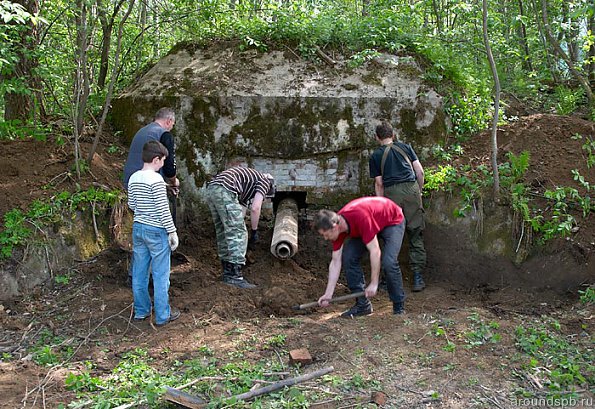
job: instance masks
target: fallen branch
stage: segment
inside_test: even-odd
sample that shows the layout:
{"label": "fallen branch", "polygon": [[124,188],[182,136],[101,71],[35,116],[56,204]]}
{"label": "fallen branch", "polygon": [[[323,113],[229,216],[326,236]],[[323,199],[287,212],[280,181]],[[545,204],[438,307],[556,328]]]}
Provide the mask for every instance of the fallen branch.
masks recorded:
{"label": "fallen branch", "polygon": [[[274,391],[319,377],[334,371],[334,367],[330,366],[311,373],[298,376],[298,377],[286,379],[264,387],[227,398],[229,400],[237,401],[244,400],[249,400],[254,398]],[[166,400],[173,402],[192,409],[204,409],[209,403],[200,398],[174,388],[170,388],[168,387],[164,396]]]}

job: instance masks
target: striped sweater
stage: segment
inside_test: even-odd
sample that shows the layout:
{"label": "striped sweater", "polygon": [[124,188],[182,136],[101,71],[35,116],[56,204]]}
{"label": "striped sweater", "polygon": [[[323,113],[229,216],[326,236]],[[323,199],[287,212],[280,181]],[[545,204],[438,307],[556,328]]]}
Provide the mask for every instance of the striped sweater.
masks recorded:
{"label": "striped sweater", "polygon": [[140,223],[156,227],[160,227],[166,229],[167,233],[177,232],[173,221],[169,207],[167,195],[166,184],[160,174],[151,170],[139,170],[132,175],[128,183],[128,205],[134,213],[134,222]]}
{"label": "striped sweater", "polygon": [[228,190],[237,194],[239,203],[247,208],[257,192],[260,192],[264,198],[271,187],[271,182],[263,173],[251,168],[237,166],[230,168],[216,175],[213,180],[208,183],[208,185],[220,185]]}

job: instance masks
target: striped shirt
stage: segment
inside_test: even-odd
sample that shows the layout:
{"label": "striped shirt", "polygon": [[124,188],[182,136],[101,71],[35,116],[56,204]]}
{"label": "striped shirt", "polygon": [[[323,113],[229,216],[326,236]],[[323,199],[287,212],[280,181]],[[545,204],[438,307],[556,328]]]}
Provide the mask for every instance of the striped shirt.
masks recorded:
{"label": "striped shirt", "polygon": [[160,174],[151,170],[139,170],[130,177],[128,184],[128,205],[134,213],[134,222],[140,223],[152,226],[166,229],[167,233],[177,232],[171,215],[167,195],[166,184]]}
{"label": "striped shirt", "polygon": [[239,203],[247,208],[257,192],[261,193],[264,198],[271,187],[271,181],[262,173],[251,168],[241,167],[232,167],[216,175],[212,181],[208,182],[207,186],[214,185],[220,185],[232,192],[237,194]]}

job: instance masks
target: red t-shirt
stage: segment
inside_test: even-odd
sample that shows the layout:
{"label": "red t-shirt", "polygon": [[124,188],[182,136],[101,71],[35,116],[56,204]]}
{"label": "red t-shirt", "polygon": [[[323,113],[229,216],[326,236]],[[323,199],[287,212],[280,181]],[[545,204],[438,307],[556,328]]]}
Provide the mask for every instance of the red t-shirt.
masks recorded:
{"label": "red t-shirt", "polygon": [[370,196],[356,199],[351,201],[340,210],[338,214],[344,217],[349,226],[349,233],[341,233],[333,244],[333,251],[339,250],[347,237],[361,238],[364,244],[368,244],[378,233],[388,226],[397,225],[403,222],[404,218],[403,213],[401,208],[391,200],[385,197]]}

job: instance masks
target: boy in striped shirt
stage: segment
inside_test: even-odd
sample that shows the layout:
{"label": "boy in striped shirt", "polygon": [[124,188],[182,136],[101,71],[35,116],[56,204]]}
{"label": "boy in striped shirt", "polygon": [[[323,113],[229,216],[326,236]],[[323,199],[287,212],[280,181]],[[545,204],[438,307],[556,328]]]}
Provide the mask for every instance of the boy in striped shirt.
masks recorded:
{"label": "boy in striped shirt", "polygon": [[171,252],[178,247],[178,239],[175,226],[170,212],[167,195],[166,184],[159,172],[163,165],[169,151],[159,141],[151,140],[144,144],[142,152],[143,168],[132,175],[128,183],[128,204],[134,215],[133,234],[133,260],[132,283],[134,302],[134,320],[141,321],[151,316],[151,301],[149,293],[149,265],[152,269],[155,321],[157,326],[161,326],[177,319],[180,315],[180,310],[170,307],[168,291],[169,291],[170,261]]}

